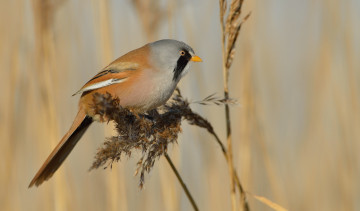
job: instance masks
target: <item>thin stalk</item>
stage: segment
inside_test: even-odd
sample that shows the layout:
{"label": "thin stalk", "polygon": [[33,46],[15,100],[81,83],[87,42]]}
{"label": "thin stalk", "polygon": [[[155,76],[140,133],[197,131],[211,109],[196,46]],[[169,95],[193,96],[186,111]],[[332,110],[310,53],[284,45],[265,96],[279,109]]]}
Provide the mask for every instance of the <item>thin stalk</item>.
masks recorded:
{"label": "thin stalk", "polygon": [[[238,177],[236,169],[234,167],[233,171],[235,182],[237,187],[238,187],[240,194],[240,199],[241,203],[243,206],[243,210],[245,211],[249,211],[250,209],[246,198],[246,194],[244,189],[241,184],[239,177]],[[217,135],[213,130],[212,133],[212,134],[215,138],[217,142],[220,146],[224,156],[226,160],[227,161],[228,161],[228,157],[227,153],[228,153],[224,145],[221,141]]]}
{"label": "thin stalk", "polygon": [[172,169],[180,183],[183,189],[191,204],[194,210],[197,211],[199,210],[195,202],[195,201],[189,191],[186,185],[182,179],[180,175],[170,158],[166,152],[165,155],[164,153],[166,159],[170,165]]}
{"label": "thin stalk", "polygon": [[[235,186],[234,171],[232,155],[232,143],[231,128],[231,124],[229,106],[228,104],[225,104],[225,116],[226,120],[227,142],[227,149],[228,149],[226,154],[228,163],[228,166],[231,184],[231,194],[232,210],[235,211],[236,209],[236,191]],[[221,17],[222,39],[222,48],[223,64],[223,68],[224,92],[224,98],[227,99],[229,98],[228,80],[229,76],[229,70],[226,65],[227,60],[226,49],[225,50],[226,42],[226,35],[223,17]]]}
{"label": "thin stalk", "polygon": [[[245,16],[244,20],[242,21],[239,20],[241,14],[241,10],[243,2],[243,0],[231,0],[229,6],[227,4],[228,0],[219,0],[220,12],[220,21],[222,33],[222,57],[223,62],[222,64],[222,68],[224,84],[224,94],[225,100],[229,99],[229,70],[231,66],[234,56],[235,52],[235,46],[242,24],[250,15]],[[235,177],[236,173],[235,174],[232,151],[232,139],[231,124],[229,104],[225,104],[226,133],[227,143],[227,152],[223,154],[226,156],[229,171],[229,175],[231,180],[231,192],[232,210],[235,211],[236,209],[236,188],[235,183],[239,184],[240,197],[240,201],[244,210],[248,210],[247,204],[245,200],[245,194],[240,184],[239,179]]]}

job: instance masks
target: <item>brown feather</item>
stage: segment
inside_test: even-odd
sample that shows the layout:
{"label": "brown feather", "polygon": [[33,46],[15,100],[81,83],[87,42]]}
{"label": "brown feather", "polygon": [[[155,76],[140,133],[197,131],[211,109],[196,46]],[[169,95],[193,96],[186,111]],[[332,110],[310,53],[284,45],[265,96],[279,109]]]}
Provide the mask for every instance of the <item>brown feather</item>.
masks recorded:
{"label": "brown feather", "polygon": [[[77,94],[89,91],[89,90],[85,90],[95,84],[100,83],[106,81],[110,79],[127,79],[132,76],[137,75],[145,69],[150,69],[150,64],[147,58],[150,51],[148,44],[144,46],[132,51],[118,58],[111,63],[98,73],[83,86],[80,90],[76,92],[73,96]],[[96,88],[90,90],[96,90],[105,87],[113,85],[114,84],[109,84],[111,85],[106,85]]]}
{"label": "brown feather", "polygon": [[29,188],[34,185],[38,186],[44,182],[52,177],[52,176],[61,165],[66,158],[70,153],[76,144],[93,121],[91,117],[85,115],[85,112],[80,109],[74,121],[72,126],[49,156],[30,183]]}

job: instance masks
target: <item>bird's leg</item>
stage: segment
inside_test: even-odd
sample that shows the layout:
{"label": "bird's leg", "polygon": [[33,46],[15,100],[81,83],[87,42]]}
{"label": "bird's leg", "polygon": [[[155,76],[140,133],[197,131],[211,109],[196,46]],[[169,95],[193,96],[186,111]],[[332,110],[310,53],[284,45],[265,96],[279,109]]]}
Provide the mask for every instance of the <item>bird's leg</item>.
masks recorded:
{"label": "bird's leg", "polygon": [[159,114],[157,110],[158,109],[153,109],[149,111],[144,114],[144,117],[148,119],[149,120],[153,121],[155,119],[159,116]]}

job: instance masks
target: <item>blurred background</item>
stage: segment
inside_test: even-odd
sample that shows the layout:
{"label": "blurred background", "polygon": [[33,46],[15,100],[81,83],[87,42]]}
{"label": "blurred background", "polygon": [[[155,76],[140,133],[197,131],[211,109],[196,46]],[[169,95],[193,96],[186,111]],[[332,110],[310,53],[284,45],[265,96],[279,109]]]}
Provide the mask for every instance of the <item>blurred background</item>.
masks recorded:
{"label": "blurred background", "polygon": [[[159,159],[150,174],[145,177],[145,189],[138,189],[139,178],[133,176],[139,155],[135,153],[131,159],[124,158],[111,169],[88,171],[96,151],[106,136],[113,134],[112,125],[94,123],[52,179],[37,188],[28,189],[28,184],[50,152],[69,128],[77,112],[78,96],[70,96],[112,60],[148,42],[164,38],[179,39],[191,45],[204,62],[193,64],[190,72],[180,83],[182,94],[190,100],[200,100],[213,93],[223,93],[221,39],[218,1],[108,0],[53,0],[1,0],[0,7],[0,88],[2,92],[0,98],[0,210],[192,210],[191,206],[164,157]],[[360,31],[360,1],[354,0],[337,1],[333,0],[278,0],[268,1],[246,0],[243,9],[243,16],[251,11],[251,15],[241,30],[230,75],[230,96],[239,100],[237,105],[231,106],[235,166],[247,193],[264,196],[290,210],[360,210]],[[177,144],[169,148],[169,154],[189,188],[201,210],[231,210],[230,185],[227,164],[214,138],[204,130],[183,123],[183,131]],[[202,106],[193,104],[192,108],[210,121],[221,138],[225,142],[225,129],[224,108],[220,106]],[[272,210],[249,195],[250,210]]]}

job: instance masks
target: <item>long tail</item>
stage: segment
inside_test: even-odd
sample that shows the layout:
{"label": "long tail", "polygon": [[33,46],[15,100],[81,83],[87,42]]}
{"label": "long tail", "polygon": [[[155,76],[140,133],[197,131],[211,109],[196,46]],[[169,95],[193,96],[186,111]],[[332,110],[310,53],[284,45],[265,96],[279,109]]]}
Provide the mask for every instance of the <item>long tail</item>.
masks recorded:
{"label": "long tail", "polygon": [[52,176],[70,153],[79,140],[93,121],[91,117],[87,116],[84,111],[80,109],[70,129],[64,136],[56,147],[49,156],[30,183],[29,188],[34,185],[39,186],[45,181],[51,178]]}

